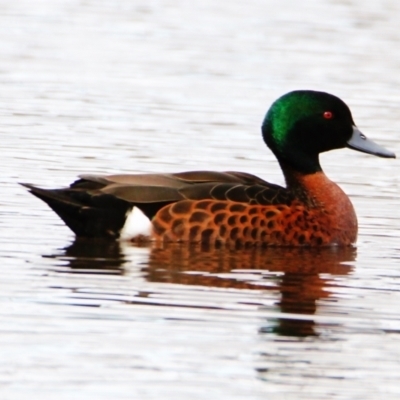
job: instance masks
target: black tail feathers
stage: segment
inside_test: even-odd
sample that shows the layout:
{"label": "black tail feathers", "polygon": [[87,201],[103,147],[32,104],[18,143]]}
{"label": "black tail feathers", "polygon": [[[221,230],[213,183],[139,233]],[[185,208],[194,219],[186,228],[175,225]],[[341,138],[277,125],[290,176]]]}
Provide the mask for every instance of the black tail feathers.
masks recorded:
{"label": "black tail feathers", "polygon": [[[39,188],[30,184],[20,183],[24,186],[34,195],[46,203],[65,223],[75,234],[78,237],[101,237],[118,238],[121,230],[125,222],[127,211],[131,209],[132,205],[122,200],[106,194],[90,193],[76,189],[67,188],[65,189],[45,189]],[[109,206],[112,202],[112,207]]]}

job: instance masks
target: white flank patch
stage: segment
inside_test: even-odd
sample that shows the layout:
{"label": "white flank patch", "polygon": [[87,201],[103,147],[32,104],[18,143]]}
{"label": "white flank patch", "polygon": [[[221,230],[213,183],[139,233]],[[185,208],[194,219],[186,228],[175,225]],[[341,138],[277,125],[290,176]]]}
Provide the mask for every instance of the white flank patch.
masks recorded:
{"label": "white flank patch", "polygon": [[135,206],[132,210],[128,211],[126,215],[127,217],[124,225],[120,232],[120,240],[131,240],[139,236],[150,237],[152,225],[149,219],[140,209]]}

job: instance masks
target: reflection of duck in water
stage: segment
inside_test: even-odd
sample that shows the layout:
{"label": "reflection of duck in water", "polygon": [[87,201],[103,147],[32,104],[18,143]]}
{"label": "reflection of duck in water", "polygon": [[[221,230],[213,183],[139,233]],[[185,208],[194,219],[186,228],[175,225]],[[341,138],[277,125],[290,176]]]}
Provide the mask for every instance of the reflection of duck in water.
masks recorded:
{"label": "reflection of duck in water", "polygon": [[[232,288],[276,289],[275,284],[271,287],[263,282],[265,277],[274,282],[282,275],[286,274],[296,276],[312,277],[321,274],[342,275],[348,273],[350,267],[344,263],[355,260],[355,249],[351,247],[317,248],[262,248],[256,247],[237,250],[223,247],[207,246],[207,247],[197,244],[187,245],[175,243],[169,243],[162,246],[152,248],[148,263],[144,270],[149,281]],[[231,272],[248,271],[261,279],[241,280],[239,273],[236,278]],[[321,289],[315,296],[324,297],[327,293]]]}
{"label": "reflection of duck in water", "polygon": [[[273,332],[283,335],[306,336],[315,334],[315,323],[312,317],[305,316],[315,314],[317,307],[316,301],[333,296],[331,289],[334,276],[347,275],[353,268],[345,263],[355,261],[356,251],[353,247],[303,248],[254,248],[234,250],[196,245],[186,246],[178,244],[170,243],[158,248],[154,248],[151,252],[148,266],[143,268],[149,281],[179,284],[226,288],[264,290],[280,294],[280,298],[275,304],[278,312],[276,317],[268,319],[268,326],[260,329],[260,333]],[[295,318],[300,314],[305,317]]]}
{"label": "reflection of duck in water", "polygon": [[68,262],[67,266],[70,268],[69,273],[84,273],[120,275],[124,275],[124,270],[123,265],[126,261],[124,254],[118,242],[101,239],[93,239],[89,240],[83,239],[77,239],[70,245],[64,248],[62,252],[48,257],[60,259]]}
{"label": "reflection of duck in water", "polygon": [[[312,318],[296,318],[295,314],[312,315],[316,312],[316,301],[332,296],[331,283],[335,276],[348,274],[352,268],[345,263],[354,261],[356,250],[351,247],[305,248],[262,248],[258,247],[237,249],[193,244],[168,243],[158,246],[154,245],[146,248],[140,248],[130,245],[121,246],[118,242],[91,240],[78,240],[64,250],[64,254],[58,254],[53,257],[67,261],[72,273],[125,275],[130,263],[142,265],[140,275],[149,283],[159,283],[189,285],[241,290],[257,290],[267,294],[266,298],[279,296],[271,311],[277,316],[268,318],[268,326],[260,330],[261,333],[273,331],[280,334],[307,335],[314,334],[314,323]],[[146,286],[145,292],[152,293],[152,285]],[[145,304],[146,300],[141,293],[140,304]],[[259,306],[263,307],[262,294]],[[106,298],[111,298],[108,288]],[[164,305],[169,305],[167,296]],[[158,284],[156,291],[161,290]]]}
{"label": "reflection of duck in water", "polygon": [[27,185],[32,193],[46,202],[78,236],[120,238],[131,240],[183,241],[209,243],[262,243],[268,245],[349,245],[357,240],[357,219],[351,202],[341,189],[324,175],[319,162],[319,154],[329,150],[347,147],[382,157],[396,157],[392,153],[370,141],[355,127],[350,110],[342,100],[327,93],[308,91],[295,91],[283,96],[272,105],[265,118],[262,128],[263,138],[277,158],[285,176],[287,188],[271,184],[253,175],[239,172],[191,172],[172,174],[85,176],[66,189],[46,190]]}

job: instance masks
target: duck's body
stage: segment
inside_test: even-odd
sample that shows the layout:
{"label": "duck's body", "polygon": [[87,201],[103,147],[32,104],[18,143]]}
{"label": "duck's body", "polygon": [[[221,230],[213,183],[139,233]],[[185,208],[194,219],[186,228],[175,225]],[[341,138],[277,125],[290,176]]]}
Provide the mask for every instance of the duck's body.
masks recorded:
{"label": "duck's body", "polygon": [[318,173],[312,176],[299,177],[302,186],[286,188],[271,186],[266,182],[249,184],[240,183],[234,186],[225,184],[215,186],[214,192],[218,193],[218,186],[225,185],[228,193],[224,192],[212,199],[208,197],[201,200],[185,200],[163,207],[153,218],[153,235],[157,240],[198,242],[249,243],[265,243],[269,245],[348,245],[355,242],[357,235],[357,221],[354,209],[349,199],[340,188],[322,173]]}
{"label": "duck's body", "polygon": [[346,146],[384,157],[395,157],[392,153],[367,140],[355,127],[347,107],[340,99],[325,93],[306,91],[296,91],[284,96],[274,103],[264,120],[263,129],[264,140],[278,158],[286,179],[287,188],[271,184],[253,175],[239,172],[219,172],[203,171],[167,174],[96,176],[83,176],[68,188],[48,190],[26,185],[32,193],[46,202],[64,221],[77,236],[90,237],[105,237],[135,241],[151,240],[213,243],[252,244],[258,243],[274,246],[292,246],[349,245],[355,243],[357,236],[357,219],[353,206],[344,192],[323,173],[318,160],[319,152]]}

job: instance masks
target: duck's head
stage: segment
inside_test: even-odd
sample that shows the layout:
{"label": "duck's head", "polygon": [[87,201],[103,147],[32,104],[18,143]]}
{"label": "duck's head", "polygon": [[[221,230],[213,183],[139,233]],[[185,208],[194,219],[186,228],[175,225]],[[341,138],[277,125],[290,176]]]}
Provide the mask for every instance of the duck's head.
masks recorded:
{"label": "duck's head", "polygon": [[282,166],[286,166],[303,173],[313,173],[321,170],[319,162],[319,153],[327,151],[346,147],[381,157],[395,158],[395,154],[369,140],[359,131],[354,122],[349,108],[341,99],[328,93],[302,90],[303,91],[294,91],[284,95],[274,102],[267,113],[262,126],[263,137],[267,145],[274,153]]}

